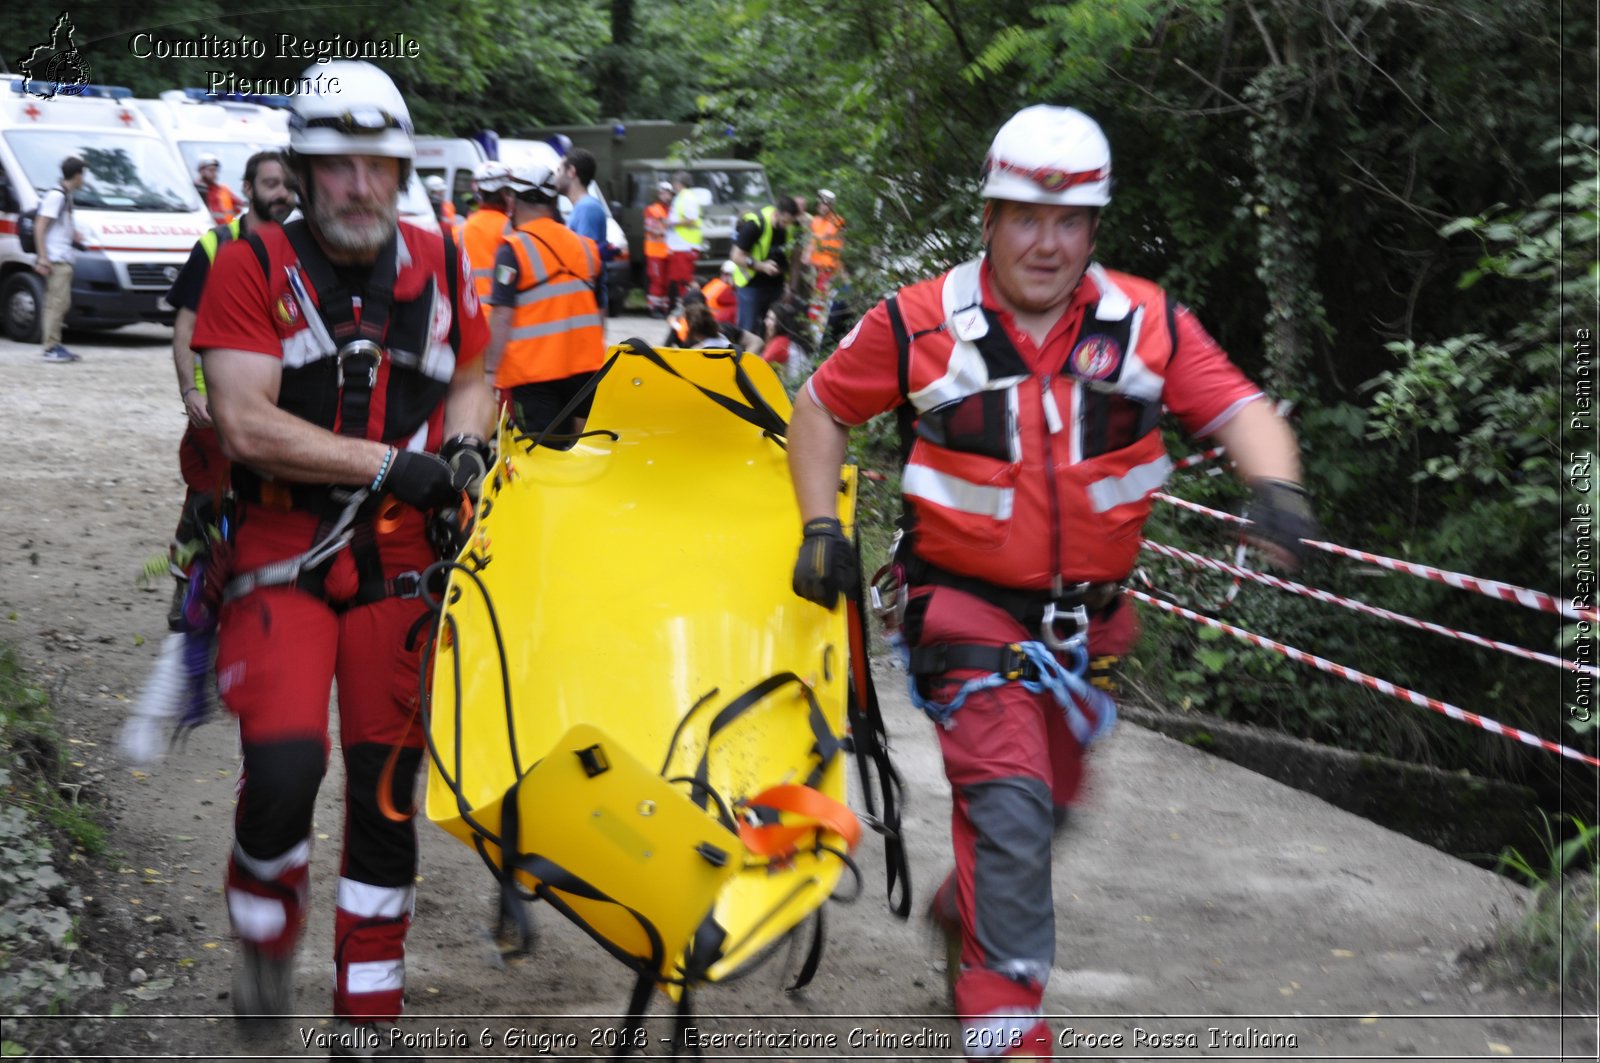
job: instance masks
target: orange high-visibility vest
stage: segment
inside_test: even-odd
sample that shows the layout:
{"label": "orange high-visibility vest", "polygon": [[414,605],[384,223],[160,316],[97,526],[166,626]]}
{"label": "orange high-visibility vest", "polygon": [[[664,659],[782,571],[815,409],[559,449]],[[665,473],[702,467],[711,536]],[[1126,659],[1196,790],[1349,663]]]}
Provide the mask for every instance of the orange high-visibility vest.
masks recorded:
{"label": "orange high-visibility vest", "polygon": [[813,239],[810,263],[817,271],[835,272],[839,266],[843,243],[841,232],[844,227],[843,219],[836,215],[826,218],[820,214],[812,216],[811,227]]}
{"label": "orange high-visibility vest", "polygon": [[728,324],[733,322],[737,315],[736,290],[719,276],[713,278],[702,286],[702,292],[715,320],[720,324]]}
{"label": "orange high-visibility vest", "polygon": [[[645,237],[643,246],[645,258],[664,258],[668,256],[669,250],[665,239],[666,221],[669,212],[668,205],[657,201],[644,208]],[[652,222],[657,222],[659,235],[652,232]]]}
{"label": "orange high-visibility vest", "polygon": [[599,369],[605,356],[603,324],[593,285],[601,264],[595,242],[566,228],[558,219],[538,218],[513,230],[505,239],[515,252],[518,268],[517,289],[510,334],[496,373],[495,385],[503,390],[525,384],[563,379]]}
{"label": "orange high-visibility vest", "polygon": [[237,198],[228,187],[219,183],[205,188],[206,205],[215,223],[219,225],[227,224],[239,214],[239,207]]}
{"label": "orange high-visibility vest", "polygon": [[505,213],[493,207],[485,205],[465,220],[459,242],[464,249],[472,268],[471,275],[480,301],[486,301],[492,289],[494,261],[505,236],[512,231],[511,221]]}

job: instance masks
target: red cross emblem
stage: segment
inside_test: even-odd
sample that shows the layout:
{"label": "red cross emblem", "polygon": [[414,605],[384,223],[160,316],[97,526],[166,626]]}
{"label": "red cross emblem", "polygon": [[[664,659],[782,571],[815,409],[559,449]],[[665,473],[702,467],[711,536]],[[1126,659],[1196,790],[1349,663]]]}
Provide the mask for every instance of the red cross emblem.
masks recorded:
{"label": "red cross emblem", "polygon": [[131,126],[135,120],[134,117],[129,110],[125,109],[119,113],[119,119],[123,122],[125,126]]}
{"label": "red cross emblem", "polygon": [[30,102],[23,112],[32,120],[37,120],[42,112],[36,106]]}

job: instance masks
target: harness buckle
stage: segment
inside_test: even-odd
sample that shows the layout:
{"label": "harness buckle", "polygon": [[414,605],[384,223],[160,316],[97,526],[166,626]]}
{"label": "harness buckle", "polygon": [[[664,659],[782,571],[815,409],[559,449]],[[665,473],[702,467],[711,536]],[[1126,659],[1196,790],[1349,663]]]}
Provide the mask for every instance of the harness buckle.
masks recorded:
{"label": "harness buckle", "polygon": [[359,338],[347,343],[336,352],[337,386],[343,390],[346,383],[346,373],[345,362],[350,361],[355,363],[353,370],[357,373],[365,372],[365,386],[367,390],[375,389],[378,370],[383,358],[383,348],[369,339]]}
{"label": "harness buckle", "polygon": [[1004,679],[1008,681],[1037,680],[1038,676],[1037,669],[1026,656],[1020,644],[1014,643],[1004,646],[1005,658],[997,673]]}
{"label": "harness buckle", "polygon": [[391,597],[405,599],[413,599],[421,596],[422,588],[422,576],[420,572],[413,570],[400,573],[391,579],[390,584],[392,591]]}

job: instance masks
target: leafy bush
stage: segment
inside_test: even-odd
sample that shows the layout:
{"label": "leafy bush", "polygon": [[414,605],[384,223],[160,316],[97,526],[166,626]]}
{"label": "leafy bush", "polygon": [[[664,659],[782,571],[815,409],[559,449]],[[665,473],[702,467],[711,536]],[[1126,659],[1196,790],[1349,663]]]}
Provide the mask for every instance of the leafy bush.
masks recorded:
{"label": "leafy bush", "polygon": [[1591,1000],[1600,989],[1600,882],[1600,830],[1579,818],[1571,816],[1569,836],[1564,839],[1547,818],[1545,822],[1545,853],[1539,863],[1513,847],[1501,857],[1500,869],[1532,888],[1530,903],[1521,917],[1504,925],[1494,940],[1474,957],[1498,977],[1518,986],[1532,978],[1553,991],[1559,987],[1580,1000]]}
{"label": "leafy bush", "polygon": [[[1330,540],[1538,589],[1559,588],[1565,544],[1556,528],[1562,476],[1559,410],[1565,360],[1559,340],[1595,306],[1597,269],[1591,257],[1597,229],[1595,129],[1575,128],[1546,148],[1567,169],[1568,188],[1521,209],[1498,208],[1445,225],[1445,235],[1479,239],[1481,255],[1459,283],[1484,301],[1523,308],[1499,334],[1473,331],[1434,340],[1410,339],[1387,345],[1396,365],[1368,382],[1369,406],[1342,403],[1309,408],[1299,422],[1307,474]],[[1151,674],[1155,700],[1282,728],[1305,738],[1533,783],[1549,794],[1559,793],[1564,762],[1332,677],[1315,676],[1285,659],[1147,610],[1147,632],[1136,662]],[[1557,670],[1247,584],[1224,618],[1235,624],[1532,732],[1594,752],[1594,734],[1552,734],[1549,707],[1560,702]],[[1426,620],[1552,653],[1560,646],[1559,624],[1550,617],[1433,583],[1316,555],[1298,580]],[[1161,508],[1147,530],[1150,537],[1216,556],[1228,535],[1201,518]],[[1203,604],[1220,602],[1227,577],[1195,575],[1174,563],[1149,563],[1158,583]],[[1242,494],[1230,479],[1190,476],[1174,489],[1183,496],[1237,512]]]}
{"label": "leafy bush", "polygon": [[[56,866],[63,850],[73,846],[92,852],[104,847],[104,830],[63,794],[61,765],[46,693],[26,680],[11,647],[0,643],[0,1008],[13,1013],[56,1012],[78,996],[101,986],[101,976],[76,964],[78,924],[84,905],[79,889],[64,878]],[[16,1032],[10,1029],[3,1052],[17,1055]]]}

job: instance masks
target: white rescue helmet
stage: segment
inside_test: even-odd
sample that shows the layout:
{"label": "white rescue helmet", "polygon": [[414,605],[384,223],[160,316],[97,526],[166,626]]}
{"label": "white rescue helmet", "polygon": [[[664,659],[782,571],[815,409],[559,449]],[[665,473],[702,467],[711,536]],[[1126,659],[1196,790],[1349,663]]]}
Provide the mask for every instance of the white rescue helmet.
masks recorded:
{"label": "white rescue helmet", "polygon": [[562,163],[561,158],[553,147],[545,143],[535,142],[529,146],[526,153],[515,159],[507,160],[505,186],[520,196],[529,193],[536,193],[550,200],[556,199],[559,193],[557,182]]}
{"label": "white rescue helmet", "polygon": [[210,166],[220,166],[220,159],[216,154],[209,152],[202,152],[198,157],[196,165],[196,169],[203,169]]}
{"label": "white rescue helmet", "polygon": [[436,192],[443,193],[446,189],[446,185],[442,177],[437,175],[431,175],[424,180],[425,190],[431,193]]}
{"label": "white rescue helmet", "polygon": [[1111,156],[1108,142],[1096,121],[1076,109],[1036,104],[1018,112],[999,129],[984,163],[982,197],[1028,203],[1104,207],[1110,202]]}
{"label": "white rescue helmet", "polygon": [[507,186],[507,168],[505,164],[497,161],[490,160],[479,163],[473,170],[473,181],[478,191],[483,193],[496,192]]}
{"label": "white rescue helmet", "polygon": [[311,156],[344,155],[368,155],[390,157],[410,161],[415,157],[412,122],[404,98],[388,75],[373,64],[361,61],[335,60],[323,65],[313,65],[302,77],[317,87],[337,85],[337,89],[293,96],[290,124],[290,149],[297,154]]}

